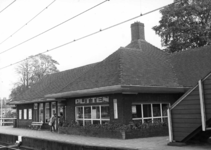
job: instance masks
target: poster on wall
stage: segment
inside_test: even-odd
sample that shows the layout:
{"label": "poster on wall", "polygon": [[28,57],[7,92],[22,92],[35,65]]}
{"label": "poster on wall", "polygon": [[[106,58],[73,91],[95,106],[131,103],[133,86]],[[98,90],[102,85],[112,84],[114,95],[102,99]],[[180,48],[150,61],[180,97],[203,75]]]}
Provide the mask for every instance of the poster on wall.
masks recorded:
{"label": "poster on wall", "polygon": [[34,105],[34,109],[37,109],[37,105],[39,104],[35,103]]}

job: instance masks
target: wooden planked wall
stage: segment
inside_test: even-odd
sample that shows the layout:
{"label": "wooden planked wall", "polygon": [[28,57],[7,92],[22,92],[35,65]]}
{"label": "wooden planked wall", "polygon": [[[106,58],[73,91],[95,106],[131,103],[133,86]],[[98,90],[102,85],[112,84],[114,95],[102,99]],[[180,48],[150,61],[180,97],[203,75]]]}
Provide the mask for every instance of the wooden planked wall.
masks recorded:
{"label": "wooden planked wall", "polygon": [[[172,123],[173,139],[174,140],[177,142],[181,142],[196,129],[201,126],[201,114],[200,103],[199,92],[199,88],[197,85],[194,90],[185,97],[184,97],[182,101],[171,110],[172,119]],[[207,120],[211,118],[211,75],[210,75],[202,82],[203,86],[204,98],[205,103],[206,119]]]}
{"label": "wooden planked wall", "polygon": [[199,92],[199,88],[197,87],[186,97],[175,107],[171,110],[172,116],[172,122],[173,138],[176,142],[177,141],[181,142],[185,137],[191,133],[198,127],[201,125],[201,118],[200,107]]}

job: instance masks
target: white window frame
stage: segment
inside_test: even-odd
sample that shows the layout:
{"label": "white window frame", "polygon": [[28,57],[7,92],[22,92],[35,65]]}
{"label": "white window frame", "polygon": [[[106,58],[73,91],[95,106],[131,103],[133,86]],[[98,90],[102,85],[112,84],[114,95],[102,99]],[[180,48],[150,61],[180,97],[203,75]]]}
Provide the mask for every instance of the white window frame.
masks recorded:
{"label": "white window frame", "polygon": [[[168,104],[166,105],[170,106],[170,103],[136,103],[132,103],[131,109],[133,106],[140,105],[141,105],[141,112],[142,110],[141,114],[142,116],[138,118],[132,118],[132,120],[142,120],[142,123],[144,123],[146,119],[151,119],[153,124],[154,120],[155,119],[161,119],[162,124],[163,123],[163,119],[166,118],[168,119],[168,114],[167,116],[163,116],[163,112],[162,107],[163,104]],[[146,104],[150,105],[149,104],[151,105],[151,117],[144,117],[143,106],[144,105],[148,105]],[[159,104],[160,106],[160,112],[161,116],[154,116],[153,111],[153,104]]]}
{"label": "white window frame", "polygon": [[[101,114],[101,107],[104,106],[108,106],[110,110],[109,104],[104,104],[106,105],[89,105],[75,106],[75,117],[76,123],[78,121],[82,121],[83,122],[83,126],[85,126],[85,121],[89,121],[90,119],[92,125],[93,123],[93,121],[100,121],[100,124],[102,124],[102,121],[110,121],[110,117],[109,115],[109,119],[105,119],[101,118],[102,117]],[[96,119],[90,118],[85,118],[84,106],[85,107],[91,107],[91,111],[92,111],[92,107],[96,107],[99,106],[100,115],[100,118],[99,119],[95,118]],[[77,109],[78,107],[82,107],[83,109],[83,118],[77,118]]]}

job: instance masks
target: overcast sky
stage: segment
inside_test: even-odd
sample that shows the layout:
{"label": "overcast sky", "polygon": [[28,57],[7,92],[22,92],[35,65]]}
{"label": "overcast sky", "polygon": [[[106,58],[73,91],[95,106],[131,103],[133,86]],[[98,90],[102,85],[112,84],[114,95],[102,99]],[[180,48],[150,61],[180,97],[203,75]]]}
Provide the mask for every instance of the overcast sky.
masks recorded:
{"label": "overcast sky", "polygon": [[[4,67],[26,58],[29,56],[37,54],[74,40],[89,34],[100,30],[123,21],[145,13],[157,8],[164,6],[173,2],[173,0],[110,0],[80,16],[32,40],[6,52],[0,55],[0,68]],[[104,1],[105,0],[56,0],[52,3],[55,0],[17,0],[6,9],[3,12],[2,10],[15,0],[0,0],[0,43],[3,41],[21,27],[25,25],[20,31],[15,34],[5,42],[0,45],[0,53],[52,27]],[[66,70],[93,63],[101,61],[107,57],[119,48],[125,46],[130,43],[131,39],[130,25],[137,21],[141,22],[145,24],[145,39],[150,43],[157,47],[162,49],[161,44],[161,40],[152,29],[153,26],[158,25],[161,16],[158,10],[156,11],[113,28],[84,39],[57,49],[46,54],[51,55],[53,59],[57,60],[61,64],[57,66],[60,71]],[[18,81],[18,76],[15,71],[16,65],[0,70],[0,98],[4,97],[8,98],[14,83]],[[25,24],[43,9],[44,11],[27,25]],[[51,3],[53,4],[46,9],[44,9]]]}

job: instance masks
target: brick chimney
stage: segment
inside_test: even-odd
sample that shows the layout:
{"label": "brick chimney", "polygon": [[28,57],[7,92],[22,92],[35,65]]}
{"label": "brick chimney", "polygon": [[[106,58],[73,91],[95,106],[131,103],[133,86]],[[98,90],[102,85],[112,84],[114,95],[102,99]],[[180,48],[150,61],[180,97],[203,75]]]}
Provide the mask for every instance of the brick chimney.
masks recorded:
{"label": "brick chimney", "polygon": [[145,40],[144,25],[145,24],[138,22],[134,22],[136,23],[131,24],[131,35],[132,41],[139,40],[137,39]]}

